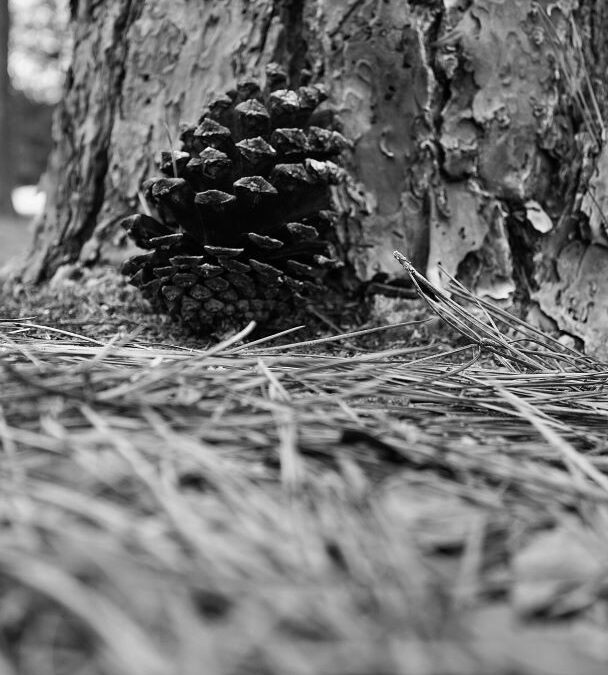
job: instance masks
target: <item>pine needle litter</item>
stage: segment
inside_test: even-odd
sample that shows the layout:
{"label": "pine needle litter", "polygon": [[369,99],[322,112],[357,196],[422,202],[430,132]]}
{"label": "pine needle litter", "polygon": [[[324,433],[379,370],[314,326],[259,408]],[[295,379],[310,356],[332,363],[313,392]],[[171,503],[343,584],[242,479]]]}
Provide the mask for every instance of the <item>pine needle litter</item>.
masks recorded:
{"label": "pine needle litter", "polygon": [[353,350],[364,337],[411,333],[416,322],[297,341],[298,331],[247,341],[253,325],[214,346],[197,348],[152,344],[136,331],[109,337],[8,317],[0,323],[0,669],[4,673],[97,673],[127,675],[182,673],[236,674],[240,673],[466,675],[491,673],[605,673],[608,656],[606,599],[608,591],[608,365],[574,351],[446,278],[446,291],[435,287],[397,253],[432,317],[450,328],[454,344],[393,342],[380,349]]}

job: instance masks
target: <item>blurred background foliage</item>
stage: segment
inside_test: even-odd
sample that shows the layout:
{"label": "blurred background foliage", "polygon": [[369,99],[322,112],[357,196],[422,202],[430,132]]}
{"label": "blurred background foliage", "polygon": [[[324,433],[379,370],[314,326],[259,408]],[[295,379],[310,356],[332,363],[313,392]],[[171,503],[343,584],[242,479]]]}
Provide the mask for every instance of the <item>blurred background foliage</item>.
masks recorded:
{"label": "blurred background foliage", "polygon": [[60,98],[64,72],[71,47],[68,26],[69,17],[67,0],[9,0],[12,21],[9,51],[9,72],[14,90],[21,93],[32,101],[49,105],[56,103]]}
{"label": "blurred background foliage", "polygon": [[62,94],[64,74],[68,66],[71,49],[68,0],[0,0],[0,148],[0,267],[21,255],[28,248],[30,235],[28,225],[32,217],[42,213],[44,206],[43,178],[52,144],[52,127],[53,111]]}
{"label": "blurred background foliage", "polygon": [[71,46],[68,4],[67,0],[9,0],[10,24],[8,71],[10,82],[8,109],[12,145],[13,171],[12,179],[14,187],[37,184],[45,168],[51,145],[53,108],[61,96],[64,73],[68,63]]}

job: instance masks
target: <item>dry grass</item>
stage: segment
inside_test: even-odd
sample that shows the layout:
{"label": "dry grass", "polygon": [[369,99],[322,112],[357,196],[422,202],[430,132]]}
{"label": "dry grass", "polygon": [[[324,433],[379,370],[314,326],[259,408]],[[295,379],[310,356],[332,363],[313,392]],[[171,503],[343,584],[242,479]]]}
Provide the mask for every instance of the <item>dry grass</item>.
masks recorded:
{"label": "dry grass", "polygon": [[[607,662],[608,520],[608,366],[577,354],[454,285],[451,298],[432,286],[403,260],[430,309],[462,336],[452,350],[439,341],[417,346],[397,342],[382,350],[343,353],[332,345],[360,343],[360,335],[304,343],[244,342],[246,332],[219,345],[196,349],[154,345],[124,331],[109,340],[102,331],[79,334],[69,324],[40,327],[38,322],[5,317],[0,325],[0,672],[10,674],[228,674],[365,675],[604,674]],[[407,338],[413,327],[392,328]]]}

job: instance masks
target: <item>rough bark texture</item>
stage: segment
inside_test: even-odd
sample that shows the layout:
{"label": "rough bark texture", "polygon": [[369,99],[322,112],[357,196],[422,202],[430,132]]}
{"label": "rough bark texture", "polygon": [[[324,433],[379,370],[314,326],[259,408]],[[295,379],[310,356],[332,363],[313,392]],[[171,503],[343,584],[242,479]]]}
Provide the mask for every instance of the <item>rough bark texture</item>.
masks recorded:
{"label": "rough bark texture", "polygon": [[[571,152],[558,169],[561,175],[572,175],[571,182],[579,175],[579,183],[572,208],[553,218],[555,225],[551,235],[537,245],[534,260],[534,290],[532,295],[543,312],[554,320],[560,329],[584,340],[587,350],[608,360],[608,150],[604,125],[601,120],[608,120],[608,91],[605,86],[608,71],[608,7],[605,2],[580,2],[581,7],[575,14],[590,81],[599,110],[594,116],[595,126],[579,122],[570,133],[575,137]],[[581,79],[585,79],[585,73],[579,73]]]}
{"label": "rough bark texture", "polygon": [[346,134],[357,143],[349,162],[359,188],[335,194],[345,214],[340,231],[351,261],[364,280],[378,270],[397,273],[391,250],[399,247],[436,281],[440,265],[481,293],[505,302],[521,298],[532,303],[532,315],[582,339],[591,353],[605,353],[608,307],[608,241],[603,213],[608,202],[608,153],[598,154],[601,133],[575,40],[582,35],[592,80],[605,77],[608,50],[604,38],[608,18],[602,2],[507,0],[211,0],[206,3],[115,0],[77,4],[75,54],[56,128],[56,145],[50,171],[50,208],[39,226],[27,274],[29,281],[47,278],[63,263],[79,258],[88,262],[110,255],[116,240],[115,221],[135,208],[140,182],[154,171],[153,155],[176,137],[179,120],[194,121],[203,104],[244,75],[260,75],[268,61],[288,63],[294,81],[304,65],[329,86],[332,104],[338,111]]}
{"label": "rough bark texture", "polygon": [[0,149],[0,213],[9,213],[13,212],[12,201],[13,175],[11,153],[11,135],[9,125],[9,110],[10,82],[8,70],[8,47],[10,18],[8,0],[0,0]]}

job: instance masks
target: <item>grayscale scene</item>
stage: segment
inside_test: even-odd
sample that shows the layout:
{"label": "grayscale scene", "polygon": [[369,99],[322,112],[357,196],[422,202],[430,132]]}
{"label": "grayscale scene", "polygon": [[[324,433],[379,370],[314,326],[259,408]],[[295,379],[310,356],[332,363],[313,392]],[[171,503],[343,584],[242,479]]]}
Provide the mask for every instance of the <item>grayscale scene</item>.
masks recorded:
{"label": "grayscale scene", "polygon": [[0,0],[0,675],[607,675],[608,667],[608,2],[576,0]]}

